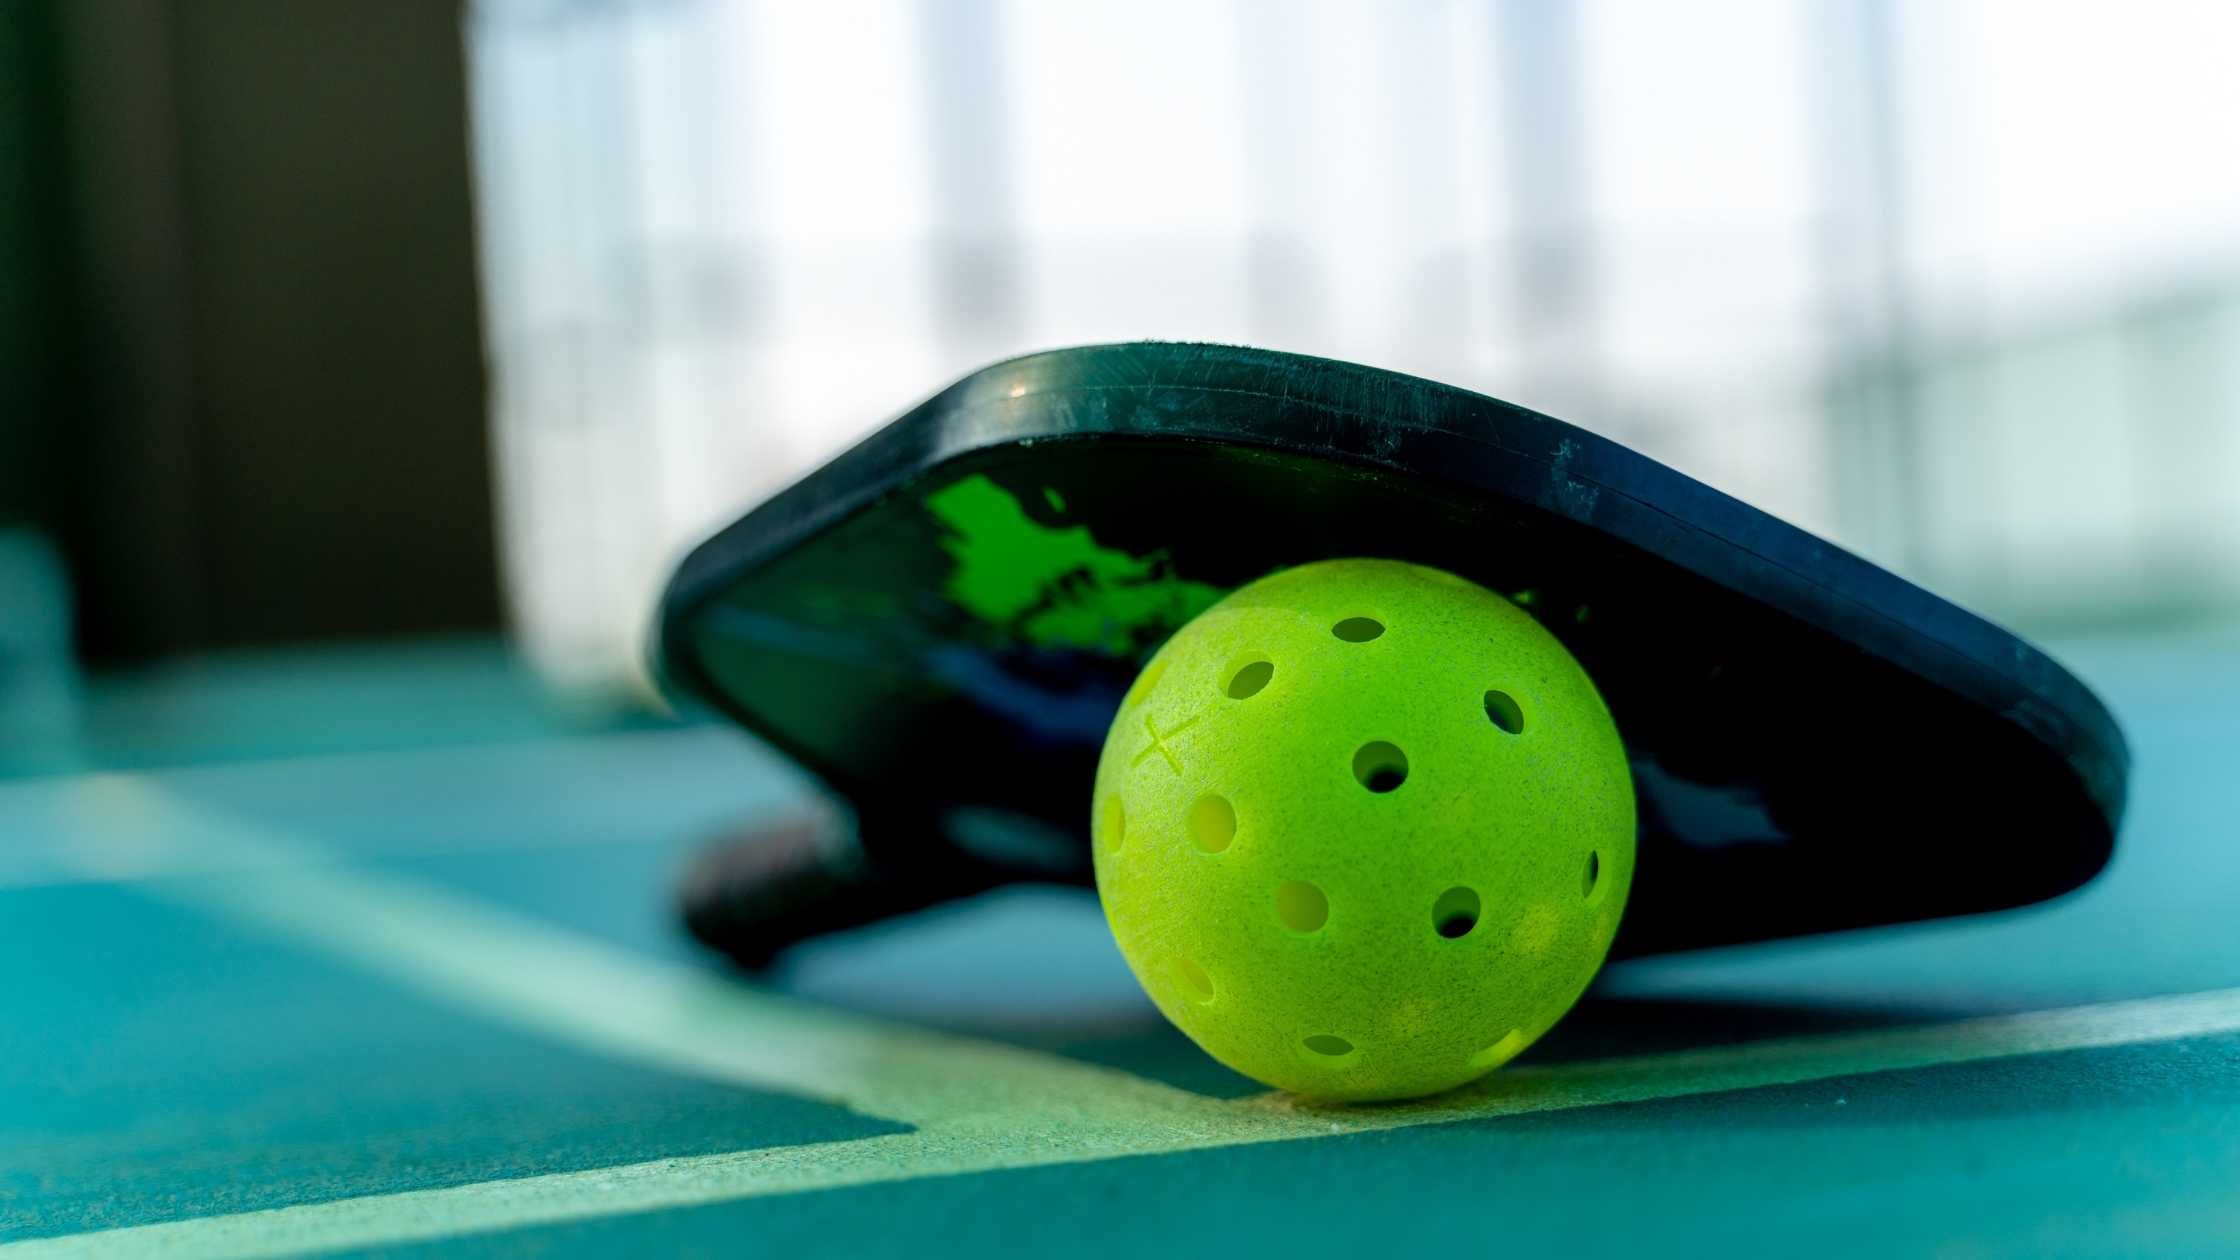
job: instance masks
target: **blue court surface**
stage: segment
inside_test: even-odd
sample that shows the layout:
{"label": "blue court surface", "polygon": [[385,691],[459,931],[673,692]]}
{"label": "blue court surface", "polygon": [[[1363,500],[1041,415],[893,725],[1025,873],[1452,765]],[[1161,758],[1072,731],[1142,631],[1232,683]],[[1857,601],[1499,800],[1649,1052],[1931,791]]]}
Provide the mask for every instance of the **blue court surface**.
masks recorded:
{"label": "blue court surface", "polygon": [[702,957],[673,925],[668,883],[697,844],[741,821],[801,807],[806,788],[770,753],[721,726],[621,720],[548,702],[496,648],[466,646],[219,661],[87,687],[72,744],[0,784],[0,1256],[804,1254],[1429,1254],[2204,1255],[2240,1250],[2240,640],[2184,636],[2055,645],[2116,709],[2137,753],[2133,805],[2111,870],[2059,904],[1987,918],[1623,964],[1545,1043],[1478,1087],[1416,1104],[1331,1110],[1302,1106],[1224,1071],[1167,1028],[1134,987],[1086,893],[1027,887],[803,949],[776,975],[749,982]]}

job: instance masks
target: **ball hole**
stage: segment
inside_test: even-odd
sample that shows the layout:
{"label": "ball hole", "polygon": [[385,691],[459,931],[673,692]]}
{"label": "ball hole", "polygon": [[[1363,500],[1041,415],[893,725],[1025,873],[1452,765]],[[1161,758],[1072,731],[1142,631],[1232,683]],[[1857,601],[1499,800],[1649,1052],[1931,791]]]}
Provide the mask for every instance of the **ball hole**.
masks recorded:
{"label": "ball hole", "polygon": [[1502,1038],[1473,1055],[1469,1061],[1469,1067],[1480,1070],[1488,1070],[1500,1066],[1520,1052],[1524,1045],[1525,1039],[1521,1029],[1512,1028]]}
{"label": "ball hole", "polygon": [[1233,673],[1224,689],[1230,699],[1245,699],[1255,695],[1265,688],[1272,677],[1274,667],[1271,661],[1259,660],[1248,663]]}
{"label": "ball hole", "polygon": [[1353,1052],[1355,1048],[1351,1042],[1341,1037],[1327,1034],[1317,1034],[1305,1038],[1302,1044],[1307,1050],[1316,1055],[1332,1058],[1342,1057]]}
{"label": "ball hole", "polygon": [[1108,852],[1117,852],[1123,847],[1125,840],[1125,811],[1120,797],[1116,794],[1107,799],[1102,820],[1103,839]]}
{"label": "ball hole", "polygon": [[1142,670],[1131,687],[1126,698],[1126,705],[1140,705],[1157,685],[1167,668],[1168,660],[1164,657],[1158,657]]}
{"label": "ball hole", "polygon": [[1373,618],[1357,616],[1339,621],[1333,628],[1333,634],[1343,641],[1359,643],[1371,641],[1381,636],[1385,631],[1385,626]]}
{"label": "ball hole", "polygon": [[1599,884],[1601,876],[1601,863],[1598,851],[1591,851],[1586,860],[1583,876],[1583,897],[1591,899]]}
{"label": "ball hole", "polygon": [[1208,972],[1195,961],[1187,957],[1176,957],[1173,966],[1173,972],[1186,997],[1193,1002],[1202,1005],[1211,1003],[1215,996],[1214,982]]}
{"label": "ball hole", "polygon": [[1380,794],[1392,792],[1405,782],[1408,772],[1408,762],[1403,752],[1394,744],[1384,741],[1373,741],[1360,747],[1353,758],[1353,771],[1358,781],[1371,792]]}
{"label": "ball hole", "polygon": [[1445,890],[1434,903],[1432,918],[1436,933],[1444,939],[1458,939],[1471,933],[1479,921],[1481,908],[1479,895],[1472,888],[1458,886]]}
{"label": "ball hole", "polygon": [[1521,734],[1524,728],[1524,715],[1517,701],[1511,695],[1499,690],[1489,690],[1484,693],[1484,711],[1494,726],[1511,735]]}
{"label": "ball hole", "polygon": [[1208,795],[1200,798],[1190,807],[1186,821],[1188,832],[1194,844],[1207,853],[1218,853],[1230,846],[1236,830],[1236,817],[1233,807],[1226,799],[1217,795]]}
{"label": "ball hole", "polygon": [[1275,896],[1277,915],[1286,927],[1297,933],[1312,933],[1320,930],[1327,922],[1329,910],[1327,897],[1319,887],[1307,881],[1291,880],[1278,885]]}

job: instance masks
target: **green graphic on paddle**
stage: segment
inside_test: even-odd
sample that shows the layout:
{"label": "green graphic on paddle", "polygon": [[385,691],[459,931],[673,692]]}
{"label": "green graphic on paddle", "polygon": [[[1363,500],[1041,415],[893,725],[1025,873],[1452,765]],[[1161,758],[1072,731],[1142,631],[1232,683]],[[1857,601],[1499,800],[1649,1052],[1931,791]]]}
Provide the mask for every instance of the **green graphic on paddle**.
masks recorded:
{"label": "green graphic on paddle", "polygon": [[[949,598],[975,616],[1008,629],[1035,646],[1076,648],[1119,657],[1147,648],[1221,598],[1221,589],[1177,576],[1164,550],[1138,556],[1100,545],[1086,526],[1052,527],[1032,519],[1013,495],[984,475],[973,474],[927,497],[926,506],[947,529],[941,543],[956,564],[943,589]],[[1054,509],[1065,501],[1053,490],[1043,491]]]}

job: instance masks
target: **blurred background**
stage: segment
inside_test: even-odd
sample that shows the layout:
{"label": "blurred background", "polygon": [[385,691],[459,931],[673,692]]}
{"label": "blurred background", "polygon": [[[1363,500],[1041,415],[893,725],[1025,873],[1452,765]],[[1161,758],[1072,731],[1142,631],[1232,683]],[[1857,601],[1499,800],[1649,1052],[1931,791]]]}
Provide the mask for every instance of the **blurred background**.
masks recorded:
{"label": "blurred background", "polygon": [[[826,1150],[899,1123],[1006,1162],[988,1080],[1045,1101],[1069,1062],[1220,1099],[1254,1092],[1159,1019],[1086,891],[1023,886],[795,949],[751,986],[711,979],[678,914],[680,872],[728,852],[710,887],[799,860],[772,904],[861,856],[784,759],[726,724],[663,711],[646,683],[642,643],[661,583],[690,544],[964,373],[1034,349],[1132,337],[1234,341],[1399,369],[1529,405],[1647,452],[2044,642],[2108,700],[2136,750],[2131,814],[2108,874],[2049,909],[1625,963],[1535,1056],[1541,1065],[1824,1034],[1827,1072],[2012,1044],[2077,1051],[1630,1108],[1360,1144],[1286,1164],[1262,1198],[1223,1150],[1224,1216],[1262,1243],[1369,1204],[1437,1248],[1488,1235],[1487,1187],[1510,1188],[1498,1235],[1591,1250],[1614,1183],[1643,1199],[1623,1247],[1661,1204],[1758,1241],[1789,1219],[1821,1249],[2045,1251],[2235,1254],[2240,734],[2240,3],[2223,0],[449,0],[0,0],[0,1239],[297,1206],[314,1215],[235,1216],[184,1247],[445,1245],[427,1232],[584,1214],[584,1235],[486,1234],[541,1253],[725,1252],[895,1213],[834,1194],[799,1196],[799,1218],[734,1216],[693,1198],[794,1167],[932,1169],[894,1145]],[[982,1181],[1043,1210],[1070,1252],[1138,1236],[1091,1223],[1216,1184],[1131,1158],[1109,1182]],[[947,1176],[880,1201],[941,1224],[1042,1237]],[[1022,1159],[1123,1131],[1094,1099],[1020,1129]],[[953,888],[948,865],[827,894],[848,911]],[[1950,1020],[2189,994],[2158,1011],[1935,1029]],[[2023,820],[1916,872],[1925,886],[2033,842]],[[1708,1089],[1805,1061],[1779,1049],[1672,1070]],[[952,811],[957,845],[1023,855],[1000,810]],[[954,1078],[917,1029],[990,1039]],[[1688,808],[1757,811],[1743,784]],[[1321,1215],[1293,1210],[1316,1176],[1334,1186]],[[1160,1131],[1215,1132],[1159,1103]]]}
{"label": "blurred background", "polygon": [[82,758],[130,760],[281,714],[310,660],[328,688],[318,738],[361,742],[406,729],[374,660],[457,674],[445,702],[501,727],[522,695],[601,722],[634,703],[646,618],[682,548],[955,377],[998,357],[1067,343],[1136,338],[1238,341],[1388,366],[1501,396],[1619,439],[2031,634],[2227,626],[2240,607],[2240,6],[2167,0],[2118,6],[1946,0],[1408,0],[1404,3],[650,0],[0,0],[0,773]]}

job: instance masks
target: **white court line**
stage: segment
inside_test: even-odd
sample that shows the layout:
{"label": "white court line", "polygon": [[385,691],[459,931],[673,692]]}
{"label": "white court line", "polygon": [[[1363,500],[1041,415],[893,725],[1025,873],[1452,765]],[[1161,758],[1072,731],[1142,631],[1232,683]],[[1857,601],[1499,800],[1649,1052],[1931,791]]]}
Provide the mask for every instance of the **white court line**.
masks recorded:
{"label": "white court line", "polygon": [[[1211,1100],[1116,1071],[1017,1048],[888,1024],[787,999],[693,969],[637,957],[432,885],[365,872],[283,864],[221,879],[191,878],[143,886],[290,939],[462,1007],[586,1047],[712,1078],[817,1097],[916,1126],[913,1133],[641,1163],[168,1222],[0,1246],[2,1256],[269,1256],[455,1236],[622,1213],[901,1180],[1300,1139],[1810,1081],[1860,1073],[2240,1031],[2240,989],[1569,1065],[1511,1068],[1462,1093],[1395,1108],[1314,1110],[1273,1094],[1239,1101]],[[86,806],[119,821],[159,822],[180,844],[268,849],[289,840],[187,812],[142,780],[85,780]]]}
{"label": "white court line", "polygon": [[[1270,1097],[1220,1105],[1233,1123],[1179,1129],[1147,1117],[1143,1125],[1079,1123],[1045,1117],[1041,1123],[954,1121],[902,1135],[677,1159],[326,1202],[0,1245],[8,1260],[38,1257],[280,1257],[314,1251],[428,1240],[621,1214],[868,1184],[1300,1139],[1823,1080],[1831,1077],[2055,1051],[2133,1044],[2240,1031],[2240,988],[1929,1026],[1553,1067],[1503,1069],[1488,1086],[1409,1108],[1311,1113]],[[1262,1125],[1276,1115],[1294,1123]]]}
{"label": "white court line", "polygon": [[[149,779],[91,775],[78,781],[75,809],[107,835],[133,835],[135,852],[151,856],[137,892],[213,912],[463,1009],[596,1051],[702,1077],[814,1097],[885,1119],[917,1125],[992,1114],[1140,1113],[1145,1107],[1187,1118],[1218,1108],[1209,1100],[1128,1074],[1039,1052],[863,1017],[762,990],[710,969],[641,956],[427,880],[367,867],[301,861],[304,841],[266,825],[232,818],[170,796]],[[174,878],[154,878],[169,854],[179,854]],[[210,874],[213,859],[228,869]]]}

